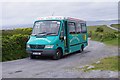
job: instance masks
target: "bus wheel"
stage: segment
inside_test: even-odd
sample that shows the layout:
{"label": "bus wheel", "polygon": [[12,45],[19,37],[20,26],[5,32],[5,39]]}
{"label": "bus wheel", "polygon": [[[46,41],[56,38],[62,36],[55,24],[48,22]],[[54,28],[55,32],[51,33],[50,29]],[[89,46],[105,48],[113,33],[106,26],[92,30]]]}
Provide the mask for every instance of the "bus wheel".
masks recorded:
{"label": "bus wheel", "polygon": [[84,45],[82,45],[80,51],[81,52],[85,51],[84,50]]}
{"label": "bus wheel", "polygon": [[62,57],[62,53],[60,49],[57,49],[57,50],[54,56],[53,57],[54,60],[57,60],[61,58]]}
{"label": "bus wheel", "polygon": [[34,55],[30,55],[30,59],[35,59],[37,57]]}

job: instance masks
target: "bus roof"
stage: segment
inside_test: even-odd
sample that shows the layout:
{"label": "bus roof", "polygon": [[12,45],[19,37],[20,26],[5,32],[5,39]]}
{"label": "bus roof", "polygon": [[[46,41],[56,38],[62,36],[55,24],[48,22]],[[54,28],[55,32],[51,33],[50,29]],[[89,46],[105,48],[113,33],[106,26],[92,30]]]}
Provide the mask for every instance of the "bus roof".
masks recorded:
{"label": "bus roof", "polygon": [[58,16],[48,16],[46,17],[41,17],[37,19],[40,20],[68,20],[73,21],[77,21],[86,22],[82,20],[77,18],[70,17]]}

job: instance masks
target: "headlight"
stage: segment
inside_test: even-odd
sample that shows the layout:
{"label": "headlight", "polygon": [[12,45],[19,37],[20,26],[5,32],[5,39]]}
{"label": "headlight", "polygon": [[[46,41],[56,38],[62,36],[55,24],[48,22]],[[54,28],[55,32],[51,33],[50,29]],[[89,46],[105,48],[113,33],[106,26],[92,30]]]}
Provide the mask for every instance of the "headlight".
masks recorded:
{"label": "headlight", "polygon": [[53,48],[54,45],[45,45],[45,48]]}
{"label": "headlight", "polygon": [[30,45],[28,44],[25,46],[28,48],[30,48]]}

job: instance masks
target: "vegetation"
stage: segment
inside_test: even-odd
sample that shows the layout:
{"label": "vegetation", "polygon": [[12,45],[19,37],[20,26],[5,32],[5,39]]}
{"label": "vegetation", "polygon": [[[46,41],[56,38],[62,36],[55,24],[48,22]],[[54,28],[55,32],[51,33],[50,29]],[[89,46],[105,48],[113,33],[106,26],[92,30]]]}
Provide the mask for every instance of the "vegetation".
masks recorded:
{"label": "vegetation", "polygon": [[2,37],[7,36],[11,36],[16,34],[29,35],[31,34],[32,28],[16,28],[18,29],[10,30],[2,30]]}
{"label": "vegetation", "polygon": [[98,26],[88,26],[88,32],[93,31],[91,32],[95,32],[98,27],[99,29],[99,27],[104,29],[103,33],[104,32],[106,32],[113,33],[117,31],[110,28],[105,25],[100,25]]}
{"label": "vegetation", "polygon": [[[106,25],[103,25],[99,26],[89,26],[88,29],[89,38],[90,36],[92,40],[94,40],[102,42],[108,45],[120,46],[120,44],[117,42],[120,42],[120,32],[119,32],[107,27]],[[118,70],[118,66],[120,66],[119,62],[118,62],[120,59],[120,55],[119,57],[117,56],[113,56],[115,57],[110,57],[102,59],[101,59],[99,64],[94,63],[91,65],[95,67],[93,68],[88,69],[89,66],[85,66],[83,69],[84,71],[95,70],[109,70],[116,71],[120,71],[120,67]]]}
{"label": "vegetation", "polygon": [[10,30],[2,30],[2,61],[7,61],[19,59],[27,57],[26,50],[25,51],[26,43],[28,39],[29,34],[31,34],[32,28],[18,28],[20,29]]}
{"label": "vegetation", "polygon": [[110,26],[114,27],[115,28],[120,29],[120,24],[111,24]]}
{"label": "vegetation", "polygon": [[111,57],[108,57],[100,60],[100,63],[94,63],[91,65],[95,67],[94,68],[90,68],[88,69],[89,66],[86,66],[81,69],[84,70],[86,73],[86,71],[95,70],[107,70],[116,71],[120,71],[120,67],[119,69],[120,63],[119,65],[120,56],[115,56]]}
{"label": "vegetation", "polygon": [[90,36],[92,40],[94,40],[98,41],[103,42],[108,45],[112,45],[116,46],[120,45],[118,43],[120,39],[119,40],[120,36],[120,33],[119,32],[107,27],[108,26],[103,25],[101,26],[88,26],[88,30],[89,38]]}
{"label": "vegetation", "polygon": [[101,27],[98,27],[95,32],[103,32],[105,30]]}

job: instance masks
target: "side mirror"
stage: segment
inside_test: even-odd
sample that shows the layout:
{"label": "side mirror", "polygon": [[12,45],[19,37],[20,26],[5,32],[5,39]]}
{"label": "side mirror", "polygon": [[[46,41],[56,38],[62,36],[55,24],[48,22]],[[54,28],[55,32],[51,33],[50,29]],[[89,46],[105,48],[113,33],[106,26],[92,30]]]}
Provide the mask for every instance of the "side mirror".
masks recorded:
{"label": "side mirror", "polygon": [[60,36],[60,40],[64,40],[64,33],[65,32],[61,31]]}
{"label": "side mirror", "polygon": [[62,36],[60,36],[60,40],[64,40],[64,37]]}

